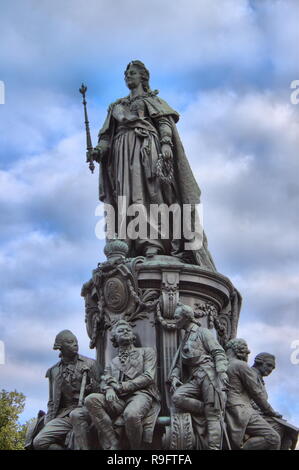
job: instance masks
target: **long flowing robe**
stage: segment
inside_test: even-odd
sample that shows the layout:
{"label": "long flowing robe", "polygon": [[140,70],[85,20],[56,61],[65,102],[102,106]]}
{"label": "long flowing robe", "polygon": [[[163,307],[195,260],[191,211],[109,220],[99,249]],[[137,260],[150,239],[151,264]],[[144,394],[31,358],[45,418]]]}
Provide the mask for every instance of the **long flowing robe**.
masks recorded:
{"label": "long flowing robe", "polygon": [[[168,207],[177,202],[182,209],[184,204],[190,204],[193,208],[200,203],[200,190],[192,172],[175,124],[179,118],[179,114],[174,110],[163,100],[157,96],[157,92],[149,92],[134,99],[126,98],[121,99],[109,106],[107,117],[102,128],[99,133],[99,141],[105,140],[108,149],[101,162],[101,166],[99,186],[99,197],[101,201],[114,207],[116,214],[118,209],[118,198],[125,196],[127,206],[134,204],[142,204],[148,213],[150,204],[166,204]],[[161,153],[161,137],[159,130],[161,125],[170,129],[172,145],[174,178],[171,183],[162,182],[156,172],[158,158]],[[137,255],[140,248],[146,244],[159,246],[165,254],[183,251],[181,242],[172,240],[168,241],[147,239],[142,243],[136,240],[132,255]],[[195,264],[199,264],[213,271],[216,269],[208,249],[205,235],[203,233],[203,245],[194,258]]]}

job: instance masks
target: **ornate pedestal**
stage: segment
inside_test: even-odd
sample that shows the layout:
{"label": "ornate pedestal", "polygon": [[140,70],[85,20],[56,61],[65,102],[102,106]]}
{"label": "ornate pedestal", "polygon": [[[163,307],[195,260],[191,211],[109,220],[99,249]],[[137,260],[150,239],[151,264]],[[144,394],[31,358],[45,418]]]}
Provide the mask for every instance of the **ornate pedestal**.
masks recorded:
{"label": "ornate pedestal", "polygon": [[[198,266],[187,264],[168,256],[158,256],[148,259],[142,258],[126,259],[126,246],[120,241],[116,241],[106,249],[108,261],[99,265],[93,272],[93,277],[82,287],[82,295],[85,299],[87,332],[91,340],[90,346],[97,349],[97,359],[102,369],[116,355],[109,339],[109,333],[114,322],[122,318],[127,320],[133,327],[137,335],[137,346],[156,348],[158,360],[157,371],[157,382],[161,397],[161,417],[171,417],[170,421],[164,418],[164,425],[168,426],[164,438],[166,448],[192,448],[194,441],[189,413],[176,413],[171,405],[167,381],[179,343],[180,335],[172,318],[178,302],[190,305],[203,326],[214,331],[221,345],[236,336],[241,300],[240,296],[228,278],[218,273],[205,270]],[[158,421],[163,425],[163,418]]]}

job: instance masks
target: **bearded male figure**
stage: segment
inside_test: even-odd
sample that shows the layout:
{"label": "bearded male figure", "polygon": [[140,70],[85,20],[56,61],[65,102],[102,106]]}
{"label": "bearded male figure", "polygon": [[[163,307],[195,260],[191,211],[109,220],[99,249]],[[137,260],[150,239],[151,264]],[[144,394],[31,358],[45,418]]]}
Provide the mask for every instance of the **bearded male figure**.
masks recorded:
{"label": "bearded male figure", "polygon": [[61,360],[47,371],[46,376],[49,380],[49,393],[48,410],[45,421],[46,425],[41,430],[33,440],[33,448],[37,450],[60,450],[64,448],[65,441],[69,432],[73,431],[75,439],[75,449],[86,450],[90,449],[89,432],[89,426],[91,422],[87,409],[78,402],[81,394],[83,399],[88,394],[99,390],[99,382],[100,376],[97,365],[95,360],[86,357],[78,354],[78,342],[76,337],[70,330],[64,330],[56,335],[53,349],[60,350],[60,356]]}
{"label": "bearded male figure", "polygon": [[152,441],[153,431],[160,408],[160,396],[155,382],[156,376],[156,354],[153,348],[134,346],[135,335],[130,324],[124,320],[120,320],[115,325],[112,331],[111,340],[114,346],[118,348],[118,354],[105,369],[101,384],[102,393],[92,394],[85,399],[85,405],[98,432],[99,438],[103,449],[115,450],[120,448],[119,437],[116,430],[122,418],[131,449],[140,449],[145,444],[149,445]]}

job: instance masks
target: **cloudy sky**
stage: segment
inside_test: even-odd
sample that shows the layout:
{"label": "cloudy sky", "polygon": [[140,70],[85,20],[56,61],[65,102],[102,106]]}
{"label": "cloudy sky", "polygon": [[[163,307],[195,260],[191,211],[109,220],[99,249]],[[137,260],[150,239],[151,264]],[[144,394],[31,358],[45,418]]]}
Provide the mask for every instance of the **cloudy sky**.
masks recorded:
{"label": "cloudy sky", "polygon": [[57,361],[57,352],[51,350],[56,333],[67,327],[78,335],[82,354],[93,356],[85,330],[83,303],[79,291],[98,262],[104,259],[102,242],[95,237],[97,194],[97,175],[91,175],[85,163],[85,141],[81,101],[78,90],[82,80],[88,84],[88,103],[93,139],[102,123],[109,103],[127,94],[123,79],[124,68],[131,59],[143,60],[151,72],[151,86],[181,114],[179,129],[185,148],[203,195],[205,229],[218,270],[232,280],[244,297],[238,335],[247,339],[252,352],[250,362],[258,352],[267,350],[277,356],[277,369],[267,380],[271,404],[293,423],[299,425],[299,364],[292,364],[292,343],[299,340],[298,295],[298,214],[299,190],[298,183],[299,105],[290,103],[291,81],[298,79],[299,7],[297,0],[153,0],[149,1],[125,0],[25,0],[2,0],[1,5],[0,30],[0,78],[5,84],[5,104],[0,104],[0,205],[1,209],[0,256],[1,293],[0,300],[0,339],[5,343],[6,361],[0,367],[0,387],[9,390],[16,389],[28,396],[22,422],[46,407],[48,387],[44,376],[47,368]]}

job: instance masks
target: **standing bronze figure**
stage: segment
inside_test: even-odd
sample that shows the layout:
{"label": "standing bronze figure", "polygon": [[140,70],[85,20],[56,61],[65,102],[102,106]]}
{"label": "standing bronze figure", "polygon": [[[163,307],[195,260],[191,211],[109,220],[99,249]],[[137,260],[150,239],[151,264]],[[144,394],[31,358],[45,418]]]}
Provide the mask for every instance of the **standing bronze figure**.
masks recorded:
{"label": "standing bronze figure", "polygon": [[176,326],[185,330],[185,335],[180,346],[170,373],[169,381],[173,392],[172,400],[177,409],[196,415],[205,414],[208,439],[208,449],[213,450],[220,450],[222,446],[223,421],[222,421],[225,404],[225,392],[228,382],[226,371],[228,363],[224,350],[208,329],[201,327],[199,323],[195,320],[193,311],[191,307],[184,305],[178,305],[173,318],[177,321]]}
{"label": "standing bronze figure", "polygon": [[[174,204],[191,206],[193,224],[196,216],[195,207],[200,201],[200,191],[187,159],[175,124],[179,119],[179,114],[158,96],[158,90],[152,91],[149,84],[149,72],[141,61],[135,60],[129,63],[125,71],[125,81],[130,91],[129,95],[116,101],[109,106],[107,117],[100,132],[98,145],[89,154],[89,160],[101,163],[100,173],[99,194],[100,200],[114,208],[117,216],[119,212],[119,198],[125,198],[124,213],[129,205],[142,205],[148,224],[148,232],[156,222],[151,221],[150,205],[159,205],[164,204],[168,207]],[[174,256],[215,271],[215,266],[207,247],[207,241],[204,234],[201,248],[185,252],[183,238],[175,239],[173,229],[170,230],[169,239],[162,239],[157,225],[157,239],[147,237],[128,240],[130,248],[130,256],[164,254]],[[174,222],[183,226],[183,217],[180,213]]]}

